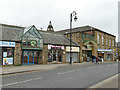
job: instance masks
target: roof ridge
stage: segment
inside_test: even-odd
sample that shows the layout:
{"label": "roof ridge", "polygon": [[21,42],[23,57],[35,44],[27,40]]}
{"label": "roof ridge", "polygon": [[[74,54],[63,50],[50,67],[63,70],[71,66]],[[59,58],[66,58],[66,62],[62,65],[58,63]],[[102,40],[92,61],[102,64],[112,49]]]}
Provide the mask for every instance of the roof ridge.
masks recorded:
{"label": "roof ridge", "polygon": [[63,35],[52,33],[45,32],[41,32],[39,33],[44,33],[53,35],[53,34],[57,36],[65,36]]}

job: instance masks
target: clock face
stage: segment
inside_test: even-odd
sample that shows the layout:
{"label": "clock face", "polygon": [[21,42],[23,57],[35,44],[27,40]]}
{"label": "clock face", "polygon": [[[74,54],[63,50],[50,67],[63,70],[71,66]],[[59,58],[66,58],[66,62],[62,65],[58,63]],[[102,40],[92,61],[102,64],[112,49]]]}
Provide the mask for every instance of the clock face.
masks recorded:
{"label": "clock face", "polygon": [[36,46],[37,45],[37,41],[35,40],[31,40],[30,42],[31,46]]}

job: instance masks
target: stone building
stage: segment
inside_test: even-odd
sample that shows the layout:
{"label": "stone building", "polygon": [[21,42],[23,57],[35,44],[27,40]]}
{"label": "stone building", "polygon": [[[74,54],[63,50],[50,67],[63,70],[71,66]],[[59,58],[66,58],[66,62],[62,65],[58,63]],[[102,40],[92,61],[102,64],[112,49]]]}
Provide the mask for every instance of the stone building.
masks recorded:
{"label": "stone building", "polygon": [[[115,44],[116,36],[113,35],[108,33],[96,28],[89,26],[83,26],[85,27],[81,27],[73,28],[72,31],[72,40],[77,42],[80,46],[81,50],[80,48],[80,60],[82,60],[86,61],[88,56],[89,57],[91,58],[93,56],[99,56],[99,57],[104,59],[104,61],[108,61],[109,60],[114,61],[115,59]],[[67,30],[61,30],[54,33],[59,34],[67,36],[69,38],[70,36],[69,29],[65,29]]]}
{"label": "stone building", "polygon": [[117,55],[120,61],[120,42],[118,42],[117,45]]}
{"label": "stone building", "polygon": [[[65,62],[63,63],[69,62],[69,44],[70,40],[66,36],[62,35],[55,34],[41,31],[42,30],[37,30],[37,29],[34,25],[27,27],[22,27],[10,25],[2,24],[0,26],[3,29],[0,29],[2,33],[2,37],[0,40],[0,49],[2,49],[2,56],[1,54],[2,60],[2,65],[20,65],[39,64],[56,63],[60,62],[61,63]],[[73,62],[80,62],[80,57],[79,59],[80,52],[79,54],[80,50],[79,47],[80,47],[76,42],[72,41],[72,49],[73,47],[72,53],[74,54],[73,58]],[[52,27],[47,27],[50,28]]]}

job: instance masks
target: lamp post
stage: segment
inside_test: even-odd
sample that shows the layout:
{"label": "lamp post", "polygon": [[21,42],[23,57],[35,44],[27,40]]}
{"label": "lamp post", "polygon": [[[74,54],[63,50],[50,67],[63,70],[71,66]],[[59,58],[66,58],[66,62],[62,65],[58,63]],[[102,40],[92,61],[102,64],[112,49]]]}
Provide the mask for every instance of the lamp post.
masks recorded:
{"label": "lamp post", "polygon": [[72,18],[74,15],[74,19],[75,23],[77,19],[76,13],[77,14],[74,10],[70,15],[70,64],[72,64],[72,55],[71,50],[72,50],[71,46],[72,42],[72,35],[71,37],[72,29]]}

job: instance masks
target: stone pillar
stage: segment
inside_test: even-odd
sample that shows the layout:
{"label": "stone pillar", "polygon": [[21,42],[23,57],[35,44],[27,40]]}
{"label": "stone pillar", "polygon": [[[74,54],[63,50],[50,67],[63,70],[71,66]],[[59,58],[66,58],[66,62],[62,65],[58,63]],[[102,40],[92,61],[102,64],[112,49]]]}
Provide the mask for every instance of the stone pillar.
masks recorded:
{"label": "stone pillar", "polygon": [[43,62],[42,63],[43,58],[42,60],[43,52],[42,50],[37,52],[39,53],[38,60],[38,64],[42,64]]}
{"label": "stone pillar", "polygon": [[62,62],[65,63],[66,61],[66,47],[64,47],[62,58]]}
{"label": "stone pillar", "polygon": [[107,53],[105,51],[104,56],[104,61],[108,60],[107,59]]}
{"label": "stone pillar", "polygon": [[15,43],[14,56],[14,65],[20,65],[21,63],[21,57],[22,53],[21,48],[21,43]]}
{"label": "stone pillar", "polygon": [[97,56],[98,56],[98,49],[95,45],[92,49],[92,55]]}
{"label": "stone pillar", "polygon": [[37,63],[42,64],[47,64],[47,63],[48,59],[47,61],[48,57],[47,59],[48,55],[48,51],[47,48],[48,50],[48,45],[44,45],[43,48],[43,50],[41,51],[39,51],[39,62]]}
{"label": "stone pillar", "polygon": [[80,62],[84,61],[83,60],[82,53],[82,44],[80,47]]}

